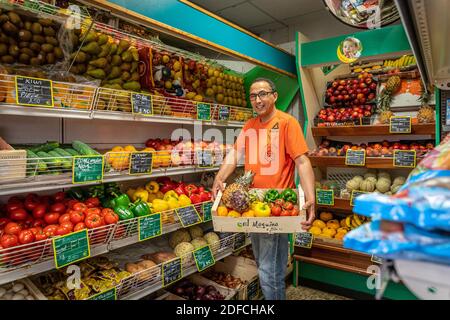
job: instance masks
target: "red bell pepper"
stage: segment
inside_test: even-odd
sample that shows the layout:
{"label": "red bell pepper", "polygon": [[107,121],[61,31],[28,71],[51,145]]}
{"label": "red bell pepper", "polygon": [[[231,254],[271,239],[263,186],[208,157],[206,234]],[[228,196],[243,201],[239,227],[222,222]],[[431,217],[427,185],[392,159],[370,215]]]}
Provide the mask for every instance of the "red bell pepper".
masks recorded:
{"label": "red bell pepper", "polygon": [[190,196],[190,195],[198,193],[198,187],[193,184],[189,184],[187,185],[186,185],[184,189],[186,194]]}
{"label": "red bell pepper", "polygon": [[199,186],[198,188],[198,192],[199,194],[205,191],[205,188],[203,186]]}
{"label": "red bell pepper", "polygon": [[164,184],[162,185],[166,184],[166,183],[171,181],[171,179],[167,177],[158,177],[156,180],[156,182],[160,183],[158,184]]}
{"label": "red bell pepper", "polygon": [[192,203],[192,204],[196,204],[202,202],[201,197],[199,194],[194,194],[196,193],[192,194],[191,193],[190,197],[189,197]]}
{"label": "red bell pepper", "polygon": [[201,202],[203,202],[211,200],[211,196],[210,192],[204,191],[203,191],[199,193],[200,199],[201,197]]}
{"label": "red bell pepper", "polygon": [[184,189],[185,185],[182,183],[180,183],[174,191],[180,196],[181,195],[186,194]]}

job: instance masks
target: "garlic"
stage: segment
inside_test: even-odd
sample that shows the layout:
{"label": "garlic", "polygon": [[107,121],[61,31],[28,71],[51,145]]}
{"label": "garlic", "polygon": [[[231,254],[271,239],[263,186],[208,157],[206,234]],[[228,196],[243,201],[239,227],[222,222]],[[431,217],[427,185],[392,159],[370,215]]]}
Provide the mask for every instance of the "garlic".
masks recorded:
{"label": "garlic", "polygon": [[24,285],[21,283],[16,283],[13,287],[13,289],[12,287],[13,292],[17,293],[22,290],[24,289]]}

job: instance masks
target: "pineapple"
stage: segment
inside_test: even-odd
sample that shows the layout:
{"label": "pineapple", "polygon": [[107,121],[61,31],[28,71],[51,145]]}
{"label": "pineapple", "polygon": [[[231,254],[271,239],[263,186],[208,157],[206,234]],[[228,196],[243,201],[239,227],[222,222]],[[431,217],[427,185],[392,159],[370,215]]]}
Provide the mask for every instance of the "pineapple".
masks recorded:
{"label": "pineapple", "polygon": [[223,192],[222,201],[225,206],[234,210],[240,213],[247,211],[250,205],[249,187],[253,180],[254,173],[248,171],[242,176],[236,179],[235,182],[227,186]]}
{"label": "pineapple", "polygon": [[379,119],[382,124],[387,124],[390,122],[390,118],[395,114],[389,109],[393,99],[393,95],[399,90],[401,84],[401,80],[399,76],[392,76],[387,81],[384,89],[380,95],[379,100],[379,104],[378,113],[380,114]]}
{"label": "pineapple", "polygon": [[423,83],[422,86],[422,91],[421,96],[418,100],[421,102],[421,106],[419,110],[417,116],[419,124],[420,123],[429,123],[434,122],[434,109],[428,105],[429,100],[430,96],[428,92],[423,86]]}

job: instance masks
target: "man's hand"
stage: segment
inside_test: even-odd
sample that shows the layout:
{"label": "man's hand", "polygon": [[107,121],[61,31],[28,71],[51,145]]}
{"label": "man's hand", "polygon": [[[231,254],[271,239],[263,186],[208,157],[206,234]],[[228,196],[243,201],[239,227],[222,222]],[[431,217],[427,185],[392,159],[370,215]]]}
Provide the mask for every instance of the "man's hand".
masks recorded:
{"label": "man's hand", "polygon": [[213,184],[212,190],[212,194],[213,200],[215,199],[219,190],[223,192],[224,190],[224,185],[223,181],[216,176],[216,177]]}
{"label": "man's hand", "polygon": [[306,202],[303,207],[307,212],[307,220],[303,222],[301,222],[303,231],[304,230],[308,230],[313,222],[315,218],[315,205],[314,207],[315,201],[310,200],[312,201],[306,201]]}

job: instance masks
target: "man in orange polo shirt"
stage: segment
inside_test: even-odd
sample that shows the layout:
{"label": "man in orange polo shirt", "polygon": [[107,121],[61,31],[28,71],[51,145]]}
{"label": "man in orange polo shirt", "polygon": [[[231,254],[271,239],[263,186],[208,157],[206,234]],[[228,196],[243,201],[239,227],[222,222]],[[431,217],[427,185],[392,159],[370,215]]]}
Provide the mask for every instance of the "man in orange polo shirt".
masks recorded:
{"label": "man in orange polo shirt", "polygon": [[[214,198],[219,190],[223,190],[223,184],[235,169],[239,158],[245,154],[245,171],[251,171],[255,174],[252,187],[257,188],[277,188],[282,189],[295,187],[294,179],[295,167],[297,167],[302,187],[305,193],[306,201],[304,208],[308,215],[307,221],[303,222],[302,228],[307,231],[315,217],[314,206],[315,201],[314,186],[314,173],[309,160],[306,155],[307,147],[298,121],[292,116],[276,109],[275,104],[278,96],[275,85],[270,79],[258,78],[252,84],[250,88],[250,100],[254,110],[258,116],[247,121],[236,142],[235,147],[227,156],[216,177],[213,186],[213,192]],[[288,254],[288,234],[275,234],[253,233],[251,237],[252,246],[258,267],[262,291],[266,300],[285,300],[285,278]]]}

